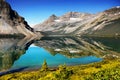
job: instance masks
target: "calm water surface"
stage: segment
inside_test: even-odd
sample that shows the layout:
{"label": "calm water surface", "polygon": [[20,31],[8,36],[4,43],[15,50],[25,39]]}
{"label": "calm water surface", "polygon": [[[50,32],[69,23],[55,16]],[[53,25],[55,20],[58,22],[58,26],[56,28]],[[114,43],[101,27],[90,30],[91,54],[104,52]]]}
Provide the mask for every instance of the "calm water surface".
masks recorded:
{"label": "calm water surface", "polygon": [[22,55],[19,59],[15,61],[12,67],[13,68],[18,68],[30,66],[28,67],[34,67],[41,66],[44,60],[46,60],[48,65],[49,66],[53,67],[58,66],[62,64],[70,65],[85,64],[91,63],[93,62],[97,62],[103,60],[100,58],[98,58],[94,56],[88,56],[75,58],[73,57],[74,58],[69,58],[66,56],[59,53],[58,53],[55,55],[54,56],[50,54],[51,53],[47,51],[43,48],[37,47],[39,46],[35,46],[33,47],[29,47],[29,48],[26,52],[26,53]]}
{"label": "calm water surface", "polygon": [[120,39],[110,38],[82,38],[76,37],[78,38],[66,37],[44,37],[40,39],[26,39],[28,38],[20,39],[0,39],[0,72],[7,70],[14,69],[16,69],[25,67],[30,68],[40,68],[44,60],[46,60],[49,67],[56,67],[62,64],[71,65],[85,64],[102,61],[105,58],[119,58],[120,56]]}

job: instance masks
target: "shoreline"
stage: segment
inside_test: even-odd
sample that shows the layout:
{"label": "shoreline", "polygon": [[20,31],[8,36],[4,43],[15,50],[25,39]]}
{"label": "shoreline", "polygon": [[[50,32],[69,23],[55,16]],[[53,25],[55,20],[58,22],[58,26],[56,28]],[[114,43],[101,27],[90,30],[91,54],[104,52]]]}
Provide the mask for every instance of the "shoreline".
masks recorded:
{"label": "shoreline", "polygon": [[[99,77],[100,79],[105,78],[106,78],[107,75],[109,80],[110,79],[112,78],[108,76],[110,75],[113,76],[114,76],[115,73],[117,76],[118,77],[113,77],[113,80],[117,78],[119,78],[120,80],[120,73],[119,75],[120,70],[120,66],[119,68],[120,62],[119,63],[120,59],[116,59],[112,60],[108,59],[103,61],[102,62],[98,62],[85,65],[80,65],[70,66],[66,66],[58,67],[58,69],[52,70],[51,68],[45,71],[38,70],[38,69],[36,70],[24,71],[8,74],[1,76],[0,75],[0,80],[18,79],[23,80],[60,80],[62,78],[63,80],[67,79],[72,80],[76,79],[74,80],[83,80],[87,78],[87,80],[91,79],[92,80],[96,78],[98,78],[97,76],[99,75],[104,77]],[[104,76],[103,75],[104,72]],[[65,77],[66,75],[66,79]]]}
{"label": "shoreline", "polygon": [[[12,74],[17,72],[21,72],[19,73],[24,72],[29,72],[30,70],[30,72],[34,71],[38,71],[42,68],[40,67],[32,67],[34,68],[30,67],[26,66],[27,67],[23,67],[9,70],[1,72],[0,71],[0,76],[2,76],[7,75],[12,73]],[[79,64],[67,65],[64,66],[68,67],[81,66],[92,64],[97,63],[99,63],[105,60],[100,60],[102,61],[93,62],[85,64]],[[56,66],[48,66],[49,70],[50,71],[54,71],[58,70],[58,69],[60,65]],[[65,64],[60,64],[63,65]]]}

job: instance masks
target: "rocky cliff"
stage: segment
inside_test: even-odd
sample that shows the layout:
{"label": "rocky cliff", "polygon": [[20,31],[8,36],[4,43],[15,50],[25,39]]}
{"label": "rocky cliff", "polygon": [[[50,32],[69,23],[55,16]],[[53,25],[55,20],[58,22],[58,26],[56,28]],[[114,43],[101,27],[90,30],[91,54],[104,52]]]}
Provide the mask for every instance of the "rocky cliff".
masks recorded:
{"label": "rocky cliff", "polygon": [[34,35],[33,31],[34,32],[33,28],[30,27],[27,23],[23,17],[19,16],[19,15],[16,11],[12,10],[11,6],[6,2],[4,0],[0,0],[0,35],[20,35],[21,34],[27,36],[33,36]]}

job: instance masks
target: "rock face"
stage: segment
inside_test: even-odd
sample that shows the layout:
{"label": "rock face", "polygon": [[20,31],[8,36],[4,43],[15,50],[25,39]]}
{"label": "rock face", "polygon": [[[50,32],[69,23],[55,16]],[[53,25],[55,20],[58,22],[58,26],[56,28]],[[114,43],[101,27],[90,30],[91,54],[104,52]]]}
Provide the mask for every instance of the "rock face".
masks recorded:
{"label": "rock face", "polygon": [[0,34],[3,35],[1,34],[6,35],[11,35],[18,34],[22,34],[26,36],[30,36],[35,34],[33,33],[34,31],[27,23],[23,17],[19,16],[19,15],[16,11],[12,10],[11,6],[6,2],[4,0],[0,0]]}
{"label": "rock face", "polygon": [[[34,26],[34,29],[37,31],[42,31],[47,34],[59,34],[80,35],[80,36],[83,35],[102,36],[113,36],[120,35],[120,7],[118,6],[116,7],[114,7],[110,9],[106,10],[103,12],[96,14],[81,13],[77,12],[69,12],[65,14],[64,15],[59,17],[55,16],[52,16],[46,20],[46,21],[40,24]],[[47,24],[46,22],[47,20]],[[51,18],[52,17],[52,20]]]}

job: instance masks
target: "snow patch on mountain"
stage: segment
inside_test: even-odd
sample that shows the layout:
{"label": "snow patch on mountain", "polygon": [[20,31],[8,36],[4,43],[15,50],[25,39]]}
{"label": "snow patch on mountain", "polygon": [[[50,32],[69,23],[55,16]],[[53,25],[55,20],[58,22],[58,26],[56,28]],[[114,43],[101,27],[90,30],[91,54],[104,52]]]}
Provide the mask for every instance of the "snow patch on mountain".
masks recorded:
{"label": "snow patch on mountain", "polygon": [[116,8],[120,8],[120,6],[116,6]]}
{"label": "snow patch on mountain", "polygon": [[71,21],[79,21],[84,19],[78,18],[70,18]]}
{"label": "snow patch on mountain", "polygon": [[59,20],[53,20],[56,22],[61,22],[61,20],[57,19]]}

